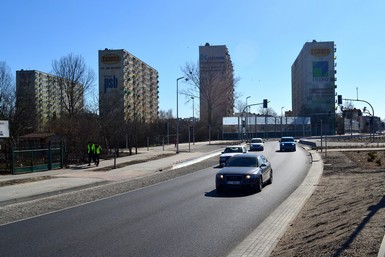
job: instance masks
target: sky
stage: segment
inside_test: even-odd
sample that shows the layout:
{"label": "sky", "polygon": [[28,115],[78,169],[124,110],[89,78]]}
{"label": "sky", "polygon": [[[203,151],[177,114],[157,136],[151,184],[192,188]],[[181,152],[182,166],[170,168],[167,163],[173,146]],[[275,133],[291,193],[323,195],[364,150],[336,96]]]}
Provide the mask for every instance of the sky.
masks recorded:
{"label": "sky", "polygon": [[[239,80],[235,90],[240,100],[249,104],[260,103],[265,99],[269,99],[269,106],[279,115],[284,111],[291,110],[291,66],[305,43],[313,40],[322,41],[334,41],[336,45],[337,94],[344,98],[365,100],[373,106],[375,115],[385,119],[385,0],[325,0],[321,1],[305,0],[189,0],[158,1],[152,0],[105,0],[1,0],[0,5],[1,17],[0,61],[5,61],[15,76],[17,70],[36,70],[48,73],[52,72],[52,62],[71,53],[82,56],[89,67],[98,75],[98,50],[108,49],[124,49],[159,71],[159,110],[170,111],[176,116],[176,79],[183,76],[182,69],[187,63],[199,63],[199,47],[208,43],[212,45],[226,45],[233,63],[234,74]],[[193,113],[192,100],[179,95],[179,118],[191,117]],[[369,107],[366,103],[351,102],[357,108]],[[258,112],[258,106],[252,106],[250,112]],[[98,78],[92,93],[97,94]],[[196,99],[194,112],[196,118],[198,101]],[[179,88],[186,86],[180,82]]]}

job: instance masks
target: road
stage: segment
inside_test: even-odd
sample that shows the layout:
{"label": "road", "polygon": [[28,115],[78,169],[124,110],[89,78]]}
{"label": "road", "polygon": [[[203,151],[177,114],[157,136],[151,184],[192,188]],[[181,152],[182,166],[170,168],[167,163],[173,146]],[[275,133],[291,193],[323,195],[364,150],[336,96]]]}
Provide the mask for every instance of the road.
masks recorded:
{"label": "road", "polygon": [[309,160],[306,152],[298,147],[296,152],[277,152],[277,142],[267,142],[263,153],[273,165],[274,175],[273,184],[265,187],[261,193],[249,194],[234,192],[218,195],[215,190],[215,174],[218,168],[214,167],[205,169],[165,182],[91,203],[33,218],[9,224],[0,227],[0,242],[1,256],[225,256],[256,228],[275,208],[291,194],[302,181],[309,169]]}

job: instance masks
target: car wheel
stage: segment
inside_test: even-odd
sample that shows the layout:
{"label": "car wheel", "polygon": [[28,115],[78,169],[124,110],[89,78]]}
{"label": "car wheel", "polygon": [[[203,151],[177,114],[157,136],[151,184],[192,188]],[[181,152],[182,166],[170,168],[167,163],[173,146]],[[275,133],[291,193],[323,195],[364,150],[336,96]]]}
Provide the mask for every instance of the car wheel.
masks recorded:
{"label": "car wheel", "polygon": [[256,192],[261,192],[263,187],[263,181],[262,177],[260,177],[256,186],[258,186],[256,188]]}
{"label": "car wheel", "polygon": [[270,176],[268,182],[268,184],[272,184],[273,180],[273,170],[270,171]]}

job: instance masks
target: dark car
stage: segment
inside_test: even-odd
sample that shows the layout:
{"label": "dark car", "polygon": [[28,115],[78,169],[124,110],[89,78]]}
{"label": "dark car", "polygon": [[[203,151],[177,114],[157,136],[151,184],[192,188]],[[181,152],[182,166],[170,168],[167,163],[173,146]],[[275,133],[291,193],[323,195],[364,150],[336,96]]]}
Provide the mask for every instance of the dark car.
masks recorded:
{"label": "dark car", "polygon": [[228,160],[225,167],[220,170],[216,175],[216,189],[218,193],[222,192],[226,189],[246,189],[251,190],[256,192],[260,192],[265,184],[271,184],[273,180],[273,171],[270,163],[264,155],[258,154],[247,153],[245,154],[235,155]]}
{"label": "dark car", "polygon": [[296,143],[293,137],[282,137],[280,141],[279,142],[280,147],[280,151],[296,151]]}

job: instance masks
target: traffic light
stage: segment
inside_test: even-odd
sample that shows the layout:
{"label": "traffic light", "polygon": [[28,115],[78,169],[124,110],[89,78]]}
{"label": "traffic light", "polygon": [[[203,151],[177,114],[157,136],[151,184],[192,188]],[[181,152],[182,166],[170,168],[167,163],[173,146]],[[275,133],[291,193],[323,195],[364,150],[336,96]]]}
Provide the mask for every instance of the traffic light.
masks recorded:
{"label": "traffic light", "polygon": [[338,95],[337,103],[338,105],[342,105],[342,95]]}
{"label": "traffic light", "polygon": [[268,108],[268,103],[267,99],[263,99],[263,108]]}

